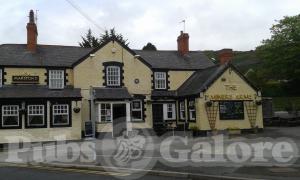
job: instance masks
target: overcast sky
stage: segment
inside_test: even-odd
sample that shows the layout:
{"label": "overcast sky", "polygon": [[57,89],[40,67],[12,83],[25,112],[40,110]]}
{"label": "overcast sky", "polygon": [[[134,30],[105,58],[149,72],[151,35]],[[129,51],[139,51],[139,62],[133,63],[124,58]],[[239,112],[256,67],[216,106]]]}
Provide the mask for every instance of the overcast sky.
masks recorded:
{"label": "overcast sky", "polygon": [[[270,37],[269,29],[275,21],[280,19],[284,16],[290,16],[300,14],[300,0],[148,0],[48,0],[18,0],[12,1],[0,0],[0,20],[1,24],[0,29],[0,44],[7,43],[26,43],[26,24],[28,20],[29,9],[38,10],[38,43],[43,44],[77,45],[81,39],[80,36],[86,32],[88,28],[91,28],[95,35],[99,35],[103,30],[115,27],[117,32],[121,33],[129,40],[131,48],[140,49],[148,42],[152,42],[159,49],[176,49],[178,45],[176,41],[179,31],[183,29],[183,24],[178,23],[184,19],[186,20],[186,31],[190,36],[190,50],[197,50],[231,48],[238,50],[248,50],[253,49],[260,44],[261,40]],[[70,5],[69,1],[81,10],[87,16],[85,17],[75,8]]]}

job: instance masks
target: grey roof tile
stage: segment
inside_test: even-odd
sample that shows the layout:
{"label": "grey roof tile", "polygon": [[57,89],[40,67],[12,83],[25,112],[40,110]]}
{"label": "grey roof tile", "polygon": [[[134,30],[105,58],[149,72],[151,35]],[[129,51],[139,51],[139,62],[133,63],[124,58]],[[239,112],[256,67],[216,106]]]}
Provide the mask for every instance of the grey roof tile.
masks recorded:
{"label": "grey roof tile", "polygon": [[132,97],[129,93],[127,89],[128,88],[121,87],[123,88],[106,88],[102,87],[104,88],[94,88],[95,92],[95,99],[102,100],[117,100],[132,99]]}
{"label": "grey roof tile", "polygon": [[49,67],[72,67],[73,63],[74,63],[80,58],[88,53],[93,49],[89,48],[84,48],[73,46],[46,45],[38,45],[37,49],[37,53],[32,53],[27,51],[26,44],[4,44],[0,46],[0,65],[7,66],[26,66]]}
{"label": "grey roof tile", "polygon": [[205,54],[200,51],[190,51],[187,55],[183,56],[179,55],[180,54],[176,51],[157,51],[137,50],[133,50],[136,54],[140,55],[147,63],[151,65],[152,68],[157,69],[174,69],[191,70],[204,69],[213,66],[214,64]]}

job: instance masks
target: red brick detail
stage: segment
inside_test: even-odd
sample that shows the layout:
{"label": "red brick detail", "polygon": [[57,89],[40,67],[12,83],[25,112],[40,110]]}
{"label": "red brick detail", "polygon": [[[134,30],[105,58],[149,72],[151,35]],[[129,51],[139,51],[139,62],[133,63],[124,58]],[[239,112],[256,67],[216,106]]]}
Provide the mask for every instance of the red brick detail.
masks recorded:
{"label": "red brick detail", "polygon": [[27,50],[33,52],[31,53],[35,53],[37,49],[37,35],[38,37],[37,27],[34,20],[34,13],[32,9],[29,14],[29,22],[28,22],[26,27],[27,29]]}
{"label": "red brick detail", "polygon": [[178,49],[179,54],[183,56],[184,55],[188,53],[189,51],[189,37],[188,33],[183,33],[183,31],[181,31],[180,34],[177,39]]}
{"label": "red brick detail", "polygon": [[221,51],[220,49],[218,56],[219,56],[219,60],[220,64],[224,64],[230,62],[232,60],[233,56],[233,50],[231,49],[222,49]]}

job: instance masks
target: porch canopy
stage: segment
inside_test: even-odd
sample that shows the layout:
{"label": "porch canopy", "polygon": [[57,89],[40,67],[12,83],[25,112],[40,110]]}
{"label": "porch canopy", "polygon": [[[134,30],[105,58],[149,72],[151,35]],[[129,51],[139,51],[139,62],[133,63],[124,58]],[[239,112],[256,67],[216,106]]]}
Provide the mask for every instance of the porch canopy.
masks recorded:
{"label": "porch canopy", "polygon": [[94,99],[99,100],[117,100],[115,101],[122,100],[128,100],[132,99],[132,97],[129,93],[127,89],[127,88],[122,87],[120,88],[93,88],[94,92]]}
{"label": "porch canopy", "polygon": [[55,89],[50,89],[46,86],[36,85],[6,85],[0,88],[0,99],[24,99],[33,98],[31,99],[40,98],[38,99],[46,98],[44,99],[53,98],[65,98],[76,99],[80,99],[82,98],[81,94],[80,89],[77,88],[67,87],[63,89],[53,90]]}

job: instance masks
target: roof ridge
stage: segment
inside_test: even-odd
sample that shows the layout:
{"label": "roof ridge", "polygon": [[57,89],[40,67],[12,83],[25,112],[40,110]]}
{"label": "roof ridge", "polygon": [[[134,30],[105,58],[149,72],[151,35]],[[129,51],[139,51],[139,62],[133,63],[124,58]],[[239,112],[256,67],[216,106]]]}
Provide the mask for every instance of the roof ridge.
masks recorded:
{"label": "roof ridge", "polygon": [[[89,49],[94,49],[92,48],[87,48],[78,46],[66,45],[62,45],[48,44],[37,44],[37,46],[49,46],[64,47],[72,47],[76,48]],[[3,44],[0,44],[0,46],[5,45],[26,45],[28,44],[23,44],[19,43],[21,44],[15,43],[7,43]]]}

